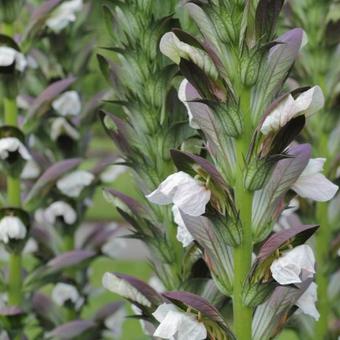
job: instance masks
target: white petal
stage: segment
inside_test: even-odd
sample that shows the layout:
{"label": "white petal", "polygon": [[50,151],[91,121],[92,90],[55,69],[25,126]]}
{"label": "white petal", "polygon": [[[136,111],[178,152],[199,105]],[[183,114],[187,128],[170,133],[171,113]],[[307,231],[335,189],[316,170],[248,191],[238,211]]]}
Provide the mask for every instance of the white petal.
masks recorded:
{"label": "white petal", "polygon": [[73,198],[78,197],[84,188],[92,183],[94,179],[94,175],[92,173],[82,170],[78,170],[64,176],[60,179],[58,180],[56,185],[59,190],[65,195]]}
{"label": "white petal", "polygon": [[33,159],[27,161],[20,176],[21,178],[26,180],[30,179],[34,179],[38,177],[40,173],[40,169],[38,165]]}
{"label": "white petal", "polygon": [[[179,99],[185,106],[186,107],[189,119],[189,125],[194,129],[199,129],[199,127],[195,121],[189,104],[186,102],[194,99],[196,98],[188,98],[187,93],[187,87],[189,84],[189,83],[187,79],[184,79],[181,83],[178,90],[178,97]],[[195,97],[198,98],[199,96]]]}
{"label": "white petal", "polygon": [[101,173],[100,178],[103,183],[110,183],[114,181],[122,174],[128,171],[128,167],[124,165],[115,164],[110,166],[109,166]]}
{"label": "white petal", "polygon": [[58,217],[62,217],[65,223],[70,225],[75,223],[77,216],[75,211],[68,203],[61,201],[57,201],[53,203],[44,211],[44,216],[46,220],[49,224],[53,225],[55,224]]}
{"label": "white petal", "polygon": [[16,240],[25,238],[27,233],[27,230],[25,226],[20,219],[14,216],[4,216],[0,221],[0,241],[2,241],[7,244],[11,239],[16,239]]}
{"label": "white petal", "polygon": [[172,208],[172,211],[175,223],[178,225],[176,237],[178,241],[182,243],[183,247],[186,247],[190,245],[194,240],[193,236],[191,234],[186,227],[179,210],[177,206],[174,205]]}
{"label": "white petal", "polygon": [[153,275],[149,280],[148,284],[157,291],[157,292],[162,293],[166,290],[162,282],[157,276]]}
{"label": "white petal", "polygon": [[315,304],[317,300],[317,286],[313,281],[303,294],[298,300],[296,304],[302,311],[303,313],[312,316],[317,322],[319,319],[320,315],[317,309],[316,308]]}
{"label": "white petal", "polygon": [[23,54],[16,50],[10,47],[6,46],[2,46],[1,48],[0,46],[0,66],[4,67],[12,65],[15,61],[15,67],[19,72],[23,72],[25,69],[27,65],[27,61]]}
{"label": "white petal", "polygon": [[38,249],[38,244],[36,240],[32,238],[29,238],[23,250],[23,254],[30,254],[35,253]]}
{"label": "white petal", "polygon": [[80,134],[79,133],[66,119],[62,117],[59,117],[52,120],[51,129],[51,138],[54,142],[55,141],[60,137],[60,135],[64,134],[68,136],[74,140],[78,140],[80,138]]}
{"label": "white petal", "polygon": [[112,258],[115,258],[120,257],[123,251],[123,250],[127,248],[127,244],[125,239],[121,238],[113,238],[104,244],[101,249],[102,253]]}
{"label": "white petal", "polygon": [[177,64],[179,64],[180,60],[180,54],[177,45],[179,41],[179,40],[176,35],[172,32],[168,32],[163,35],[160,41],[160,51],[166,56],[170,59]]}
{"label": "white petal", "polygon": [[315,259],[313,251],[310,246],[306,245],[301,245],[296,247],[291,250],[284,252],[282,256],[275,260],[273,262],[270,268],[272,273],[273,278],[279,283],[283,285],[297,283],[299,283],[308,278],[313,277],[315,270]]}
{"label": "white petal", "polygon": [[311,159],[305,169],[294,184],[291,189],[295,191],[299,196],[322,202],[330,200],[334,197],[339,187],[330,181],[321,173],[325,159],[321,158],[316,159]]}
{"label": "white petal", "polygon": [[75,21],[76,19],[75,13],[81,11],[83,6],[82,0],[73,0],[64,2],[60,5],[53,11],[51,16],[46,20],[46,24],[50,29],[56,33],[58,33],[66,27],[67,27],[69,23]]}
{"label": "white petal", "polygon": [[162,303],[152,314],[158,322],[162,322],[166,317],[169,312],[173,311],[177,311],[177,309],[174,305],[165,303]]}
{"label": "white petal", "polygon": [[66,303],[64,302],[71,301],[75,305],[80,297],[77,288],[72,285],[64,283],[57,283],[52,291],[52,296],[51,294],[52,299],[57,305],[62,306]]}
{"label": "white petal", "polygon": [[78,115],[81,111],[81,103],[79,95],[77,91],[69,91],[65,92],[52,102],[52,105],[53,109],[63,116],[68,116],[66,115],[74,116]]}
{"label": "white petal", "polygon": [[315,86],[310,89],[302,93],[297,97],[295,101],[298,111],[299,112],[305,114],[306,117],[308,117],[320,110],[324,105],[325,100],[324,97],[323,93],[320,87],[319,86]]}
{"label": "white petal", "polygon": [[126,314],[125,309],[121,308],[119,310],[115,312],[115,313],[104,320],[105,327],[112,331],[113,334],[117,337],[119,337],[122,333],[122,326],[125,320],[126,316]]}
{"label": "white petal", "polygon": [[26,160],[30,160],[31,156],[28,151],[24,144],[17,138],[13,137],[6,137],[0,139],[0,159],[5,160],[9,155],[9,153],[18,151],[22,158]]}
{"label": "white petal", "polygon": [[144,306],[151,307],[151,302],[135,288],[126,281],[119,278],[113,274],[106,272],[103,277],[102,281],[103,287],[114,293],[115,293],[125,298],[129,299],[138,303]]}

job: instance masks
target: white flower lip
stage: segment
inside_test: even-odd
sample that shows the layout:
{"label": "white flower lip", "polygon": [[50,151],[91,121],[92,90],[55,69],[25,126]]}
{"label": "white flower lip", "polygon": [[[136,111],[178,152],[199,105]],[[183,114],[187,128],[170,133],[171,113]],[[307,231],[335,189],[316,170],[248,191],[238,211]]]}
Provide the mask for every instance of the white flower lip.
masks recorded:
{"label": "white flower lip", "polygon": [[312,317],[317,321],[319,320],[320,316],[320,315],[315,305],[315,304],[317,300],[317,286],[313,281],[306,290],[298,300],[296,304],[304,314],[310,315]]}
{"label": "white flower lip", "polygon": [[92,173],[82,170],[76,170],[64,176],[57,181],[56,185],[59,190],[66,196],[74,198],[78,197],[84,188],[92,183],[94,179],[94,175]]}
{"label": "white flower lip", "polygon": [[53,32],[58,33],[68,26],[72,22],[76,21],[76,13],[81,11],[83,6],[83,0],[70,0],[63,3],[56,8],[52,13],[50,17],[46,20],[46,24]]}
{"label": "white flower lip", "polygon": [[19,218],[18,218],[14,216],[4,216],[0,221],[0,240],[6,244],[12,239],[18,240],[23,239],[26,237],[27,231],[26,227]]}
{"label": "white flower lip", "polygon": [[156,320],[160,322],[160,324],[153,334],[155,337],[159,337],[163,339],[170,339],[183,340],[201,340],[206,339],[207,335],[207,331],[204,325],[197,320],[194,315],[187,313],[178,311],[176,307],[170,304],[164,304],[160,305],[153,314]]}
{"label": "white flower lip", "polygon": [[176,237],[178,241],[182,243],[183,247],[186,247],[190,245],[194,240],[193,236],[191,234],[186,227],[184,222],[181,216],[180,211],[176,205],[172,206],[172,211],[175,223],[178,225],[177,229],[177,233]]}
{"label": "white flower lip", "polygon": [[24,144],[17,138],[15,137],[7,137],[3,138],[0,138],[0,159],[5,160],[9,157],[10,152],[15,152],[17,151],[24,160],[30,160],[31,156],[28,151]]}
{"label": "white flower lip", "polygon": [[295,191],[298,195],[304,198],[308,198],[317,201],[323,202],[331,200],[335,195],[338,190],[338,186],[334,184],[330,181],[322,174],[323,166],[326,160],[325,158],[316,158],[314,159],[310,159],[306,167],[292,187],[291,189]]}
{"label": "white flower lip", "polygon": [[40,169],[37,163],[32,159],[31,159],[27,161],[22,171],[21,176],[20,174],[21,179],[29,180],[30,179],[34,179],[38,177],[40,173]]}
{"label": "white flower lip", "polygon": [[106,272],[103,276],[102,283],[103,287],[110,291],[140,304],[147,307],[151,307],[151,302],[135,288],[126,281],[121,279],[112,273]]}
{"label": "white flower lip", "polygon": [[13,48],[6,46],[1,46],[0,49],[0,66],[3,67],[7,67],[15,63],[15,69],[20,72],[22,72],[26,69],[27,65],[27,61],[24,55],[18,51]]}
{"label": "white flower lip", "polygon": [[279,103],[273,110],[265,119],[262,125],[261,130],[262,134],[267,135],[270,133],[278,130],[284,126],[292,119],[298,116],[303,115],[307,118],[321,109],[324,105],[324,97],[321,89],[319,86],[315,86],[310,89],[302,93],[295,99],[290,94]]}
{"label": "white flower lip", "polygon": [[62,116],[78,116],[81,111],[81,103],[79,95],[77,91],[67,91],[62,94],[56,99],[52,102],[52,106],[55,111]]}
{"label": "white flower lip", "polygon": [[78,291],[73,285],[68,284],[60,282],[56,284],[52,292],[52,299],[57,305],[62,306],[68,301],[70,301],[74,304],[76,304],[80,298]]}
{"label": "white flower lip", "polygon": [[308,278],[312,278],[315,273],[315,258],[312,250],[310,246],[306,245],[300,245],[290,250],[286,251],[282,256],[277,259],[273,261],[270,268],[272,275],[275,281],[282,285],[286,285],[291,284],[300,283]]}
{"label": "white flower lip", "polygon": [[62,217],[65,223],[69,225],[70,225],[74,224],[77,218],[77,215],[74,209],[67,203],[63,201],[57,201],[53,203],[44,211],[44,216],[48,224],[54,225],[55,224],[58,217]]}
{"label": "white flower lip", "polygon": [[62,117],[58,117],[58,118],[53,119],[51,126],[51,138],[54,142],[55,141],[61,136],[59,135],[65,134],[74,140],[78,140],[80,138],[80,134],[79,133],[66,119]]}
{"label": "white flower lip", "polygon": [[206,189],[203,184],[184,172],[180,171],[169,176],[160,184],[158,188],[145,197],[151,202],[160,205],[164,205],[172,203],[175,205],[185,213],[191,216],[199,216],[205,213],[206,206],[210,199],[211,195],[210,190]]}

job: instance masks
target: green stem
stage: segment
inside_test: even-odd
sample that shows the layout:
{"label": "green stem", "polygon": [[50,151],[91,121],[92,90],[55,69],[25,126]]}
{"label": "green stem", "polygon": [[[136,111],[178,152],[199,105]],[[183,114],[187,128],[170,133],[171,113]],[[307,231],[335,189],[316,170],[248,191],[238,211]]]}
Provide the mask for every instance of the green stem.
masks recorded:
{"label": "green stem", "polygon": [[243,88],[240,93],[240,106],[244,121],[244,133],[236,142],[237,166],[235,181],[235,201],[239,214],[241,225],[241,244],[234,249],[234,272],[233,295],[234,331],[238,340],[249,340],[252,336],[252,309],[247,306],[243,303],[242,295],[243,287],[251,266],[251,259],[253,247],[252,242],[252,230],[251,226],[252,220],[252,193],[245,189],[243,180],[246,164],[246,158],[252,135],[252,130],[250,112],[250,90]]}
{"label": "green stem", "polygon": [[10,255],[9,264],[9,271],[8,294],[9,304],[11,305],[18,306],[21,304],[22,296],[22,292],[21,294],[22,288],[22,282],[21,263],[22,261],[21,254],[17,253],[13,253]]}
{"label": "green stem", "polygon": [[5,118],[5,122],[7,125],[16,126],[17,126],[17,109],[16,100],[11,98],[4,98],[4,106]]}
{"label": "green stem", "polygon": [[330,309],[330,305],[328,297],[328,283],[329,275],[328,271],[329,253],[328,253],[331,240],[331,226],[328,225],[328,219],[327,217],[328,203],[317,203],[317,220],[320,225],[320,227],[316,235],[316,259],[317,263],[316,280],[318,287],[318,310],[320,314],[320,318],[316,324],[315,329],[315,338],[320,340],[325,339],[328,331],[328,325]]}

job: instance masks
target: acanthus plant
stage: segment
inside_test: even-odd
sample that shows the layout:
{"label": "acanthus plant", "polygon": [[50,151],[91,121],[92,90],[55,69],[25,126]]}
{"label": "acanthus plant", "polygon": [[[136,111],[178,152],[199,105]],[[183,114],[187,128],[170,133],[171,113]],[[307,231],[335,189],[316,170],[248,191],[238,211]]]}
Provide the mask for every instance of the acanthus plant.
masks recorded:
{"label": "acanthus plant", "polygon": [[[339,49],[340,5],[338,1],[304,1],[293,1],[286,2],[286,15],[283,22],[286,26],[298,26],[305,30],[306,43],[302,50],[293,70],[289,83],[290,87],[295,86],[307,86],[312,83],[318,84],[324,93],[325,99],[325,105],[318,115],[308,120],[306,132],[304,138],[311,141],[314,147],[314,157],[324,157],[315,160],[326,176],[339,184],[339,172],[340,128],[339,109],[340,70],[338,65]],[[314,243],[317,266],[316,280],[318,287],[318,307],[320,314],[320,320],[315,324],[312,319],[300,317],[299,321],[292,324],[300,331],[303,338],[316,338],[320,339],[333,338],[339,335],[339,328],[335,326],[340,317],[340,312],[338,307],[339,293],[339,251],[340,243],[339,226],[340,196],[338,192],[330,202],[330,196],[316,203],[306,200],[299,202],[299,210],[286,218],[293,219],[300,218],[304,221],[317,220],[321,226],[316,234]],[[315,176],[310,185],[315,194],[319,195],[328,187]]]}
{"label": "acanthus plant", "polygon": [[[1,274],[0,335],[12,339],[20,339],[28,335],[30,339],[77,337],[90,338],[94,335],[99,337],[107,331],[113,332],[121,319],[121,303],[109,303],[85,320],[82,314],[95,292],[90,284],[90,272],[88,268],[93,260],[102,253],[102,248],[114,235],[117,231],[105,225],[93,225],[91,229],[86,229],[82,224],[91,199],[114,157],[106,159],[93,159],[90,164],[84,164],[84,159],[88,157],[89,144],[91,136],[90,128],[95,121],[95,113],[105,92],[99,93],[87,101],[82,82],[87,73],[92,72],[89,66],[93,37],[86,25],[92,5],[81,0],[49,0],[38,6],[19,0],[0,2],[1,21],[0,50],[1,103],[0,152],[1,172],[5,181],[1,182],[0,223],[1,259],[3,263]],[[20,31],[16,31],[19,22],[25,22]],[[116,315],[118,323],[113,322]]]}
{"label": "acanthus plant", "polygon": [[[176,123],[175,115],[167,115],[171,107],[165,106],[156,117],[141,109],[147,102],[162,98],[162,87],[149,88],[149,82],[163,79],[155,73],[139,73],[147,63],[135,52],[150,48],[144,55],[154,56],[153,67],[161,58],[147,44],[135,46],[131,37],[139,33],[144,39],[162,31],[165,25],[139,27],[137,22],[143,23],[140,7],[136,23],[130,13],[139,8],[138,4],[114,2],[117,27],[123,28],[119,37],[126,36],[126,46],[110,48],[121,55],[123,80],[119,81],[118,102],[124,106],[123,120],[109,113],[101,115],[105,128],[125,156],[127,162],[140,176],[146,198],[161,208],[170,207],[186,250],[181,254],[193,254],[200,259],[191,267],[197,281],[203,279],[220,292],[212,295],[207,286],[204,292],[194,291],[188,284],[170,288],[175,291],[161,293],[135,278],[119,273],[105,273],[103,283],[106,288],[121,295],[138,307],[142,319],[149,322],[147,332],[165,339],[270,339],[280,332],[291,315],[298,310],[318,320],[316,285],[313,280],[316,269],[312,248],[305,243],[319,227],[293,222],[291,228],[275,232],[273,228],[277,219],[295,195],[321,201],[330,200],[335,194],[338,188],[322,174],[322,160],[313,158],[310,144],[299,144],[300,134],[309,118],[324,106],[324,97],[320,86],[297,88],[287,93],[284,84],[303,44],[304,32],[297,27],[277,37],[276,23],[284,1],[195,0],[182,3],[202,34],[197,38],[175,26],[159,40],[160,51],[175,63],[184,79],[179,87],[178,96],[187,110],[191,132],[184,143],[163,143],[157,150],[157,161],[146,179],[139,164],[145,164],[154,154],[150,148],[150,138],[154,147],[159,145],[159,134],[164,138],[168,130],[157,122]],[[145,236],[154,229],[150,221],[156,208],[151,205],[146,207],[119,193],[113,193],[120,210],[135,229],[135,235],[149,243],[163,241],[163,233],[155,234],[151,241]],[[322,192],[316,193],[310,185],[316,179],[324,184]],[[171,223],[170,216],[158,215],[161,224],[168,228]],[[102,60],[102,69],[114,79],[109,63]],[[170,174],[162,171],[162,163],[171,172],[170,155],[176,167]],[[175,258],[177,266],[188,258]],[[151,134],[145,127],[159,127]],[[163,274],[157,267],[156,272],[164,282]],[[190,153],[184,146],[190,143],[193,147]],[[133,86],[128,82],[133,73]],[[175,81],[169,76],[168,83]],[[131,47],[135,58],[131,58]]]}

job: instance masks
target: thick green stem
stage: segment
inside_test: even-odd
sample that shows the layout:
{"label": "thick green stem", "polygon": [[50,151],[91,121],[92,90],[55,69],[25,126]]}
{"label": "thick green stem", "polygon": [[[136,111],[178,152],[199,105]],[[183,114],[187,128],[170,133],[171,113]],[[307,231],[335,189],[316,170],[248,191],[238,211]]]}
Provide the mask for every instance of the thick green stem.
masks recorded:
{"label": "thick green stem", "polygon": [[252,329],[252,309],[243,304],[242,297],[243,286],[251,267],[251,259],[253,246],[252,243],[252,229],[251,225],[252,215],[252,193],[245,189],[243,180],[246,167],[246,158],[251,139],[251,130],[252,132],[250,113],[250,91],[246,89],[242,89],[240,99],[240,106],[244,121],[244,133],[236,142],[237,166],[235,181],[235,201],[239,214],[241,225],[241,244],[234,249],[234,273],[233,296],[234,330],[237,340],[247,340],[251,339]]}
{"label": "thick green stem", "polygon": [[320,314],[320,319],[316,324],[315,331],[316,339],[320,340],[325,339],[328,331],[328,325],[330,309],[330,302],[328,298],[328,288],[329,274],[328,270],[329,266],[328,264],[329,260],[329,248],[331,241],[331,228],[328,224],[327,212],[328,208],[328,203],[318,203],[317,208],[317,220],[320,226],[316,236],[316,259],[317,263],[316,280],[318,287],[318,310]]}
{"label": "thick green stem", "polygon": [[8,296],[9,304],[11,305],[18,306],[21,304],[22,296],[22,280],[21,265],[22,257],[21,259],[21,254],[16,253],[12,253],[10,256],[9,263],[9,269]]}

